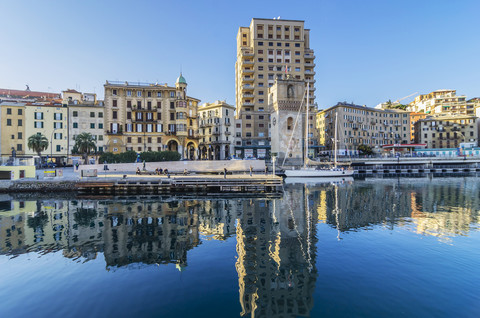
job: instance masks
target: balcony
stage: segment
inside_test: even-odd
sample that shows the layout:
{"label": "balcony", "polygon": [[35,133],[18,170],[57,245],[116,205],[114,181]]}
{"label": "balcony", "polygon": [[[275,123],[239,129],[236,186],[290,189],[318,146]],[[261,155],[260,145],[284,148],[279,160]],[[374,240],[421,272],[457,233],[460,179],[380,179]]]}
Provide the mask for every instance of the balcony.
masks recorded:
{"label": "balcony", "polygon": [[254,88],[254,86],[252,85],[244,85],[243,88],[245,90],[253,90]]}
{"label": "balcony", "polygon": [[107,130],[107,135],[121,135],[124,133],[120,130],[116,131],[113,131]]}
{"label": "balcony", "polygon": [[212,135],[217,136],[219,136],[221,134],[220,131],[214,131],[213,130]]}
{"label": "balcony", "polygon": [[226,126],[230,126],[232,124],[230,122],[226,122],[225,125]]}
{"label": "balcony", "polygon": [[254,69],[243,69],[243,73],[254,73]]}
{"label": "balcony", "polygon": [[314,63],[305,63],[304,66],[307,67],[312,68],[316,66],[316,64]]}
{"label": "balcony", "polygon": [[248,106],[254,106],[254,103],[249,102],[246,102],[242,103],[242,105],[243,107]]}
{"label": "balcony", "polygon": [[231,133],[232,132],[228,131],[223,132],[226,134],[224,135],[231,135]]}
{"label": "balcony", "polygon": [[314,83],[317,81],[314,79],[309,79],[304,81],[307,83]]}
{"label": "balcony", "polygon": [[250,51],[242,51],[242,55],[248,57],[253,57],[254,55],[254,53]]}
{"label": "balcony", "polygon": [[305,59],[315,59],[316,56],[312,53],[306,53],[304,56]]}
{"label": "balcony", "polygon": [[254,78],[252,77],[243,77],[242,80],[244,82],[253,82],[254,80]]}
{"label": "balcony", "polygon": [[254,65],[254,62],[250,60],[242,60],[242,64],[247,65]]}
{"label": "balcony", "polygon": [[311,70],[305,70],[305,74],[313,75],[316,74],[315,71]]}
{"label": "balcony", "polygon": [[242,97],[245,98],[252,98],[255,96],[252,94],[243,94]]}

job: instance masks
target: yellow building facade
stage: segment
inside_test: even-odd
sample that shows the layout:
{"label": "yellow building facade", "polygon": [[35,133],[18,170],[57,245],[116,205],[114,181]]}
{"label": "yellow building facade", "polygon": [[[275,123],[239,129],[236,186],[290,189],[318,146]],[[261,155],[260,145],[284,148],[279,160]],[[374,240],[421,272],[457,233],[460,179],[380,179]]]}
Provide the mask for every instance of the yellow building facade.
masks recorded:
{"label": "yellow building facade", "polygon": [[25,155],[26,146],[25,143],[25,107],[26,103],[18,102],[4,102],[0,104],[0,123],[1,121],[0,129],[1,157],[13,156],[21,156]]}
{"label": "yellow building facade", "polygon": [[179,152],[183,158],[194,159],[198,158],[197,111],[199,100],[186,95],[187,85],[185,78],[181,74],[177,81],[174,88],[167,85],[140,83],[118,82],[107,81],[104,86],[105,90],[105,126],[106,136],[105,149],[110,152],[118,153],[130,150],[139,152],[146,151],[162,151],[167,150]]}

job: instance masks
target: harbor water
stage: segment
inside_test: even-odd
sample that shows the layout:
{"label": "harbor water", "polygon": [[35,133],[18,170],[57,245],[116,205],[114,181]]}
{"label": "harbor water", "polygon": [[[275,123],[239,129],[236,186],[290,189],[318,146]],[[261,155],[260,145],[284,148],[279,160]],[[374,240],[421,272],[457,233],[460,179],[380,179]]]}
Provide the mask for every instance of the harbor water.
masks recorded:
{"label": "harbor water", "polygon": [[198,197],[136,196],[114,197],[49,196],[20,194],[0,196],[0,317],[342,317],[480,317],[480,180],[475,177],[454,178],[377,179],[299,184],[285,184],[283,193],[278,195],[243,197]]}

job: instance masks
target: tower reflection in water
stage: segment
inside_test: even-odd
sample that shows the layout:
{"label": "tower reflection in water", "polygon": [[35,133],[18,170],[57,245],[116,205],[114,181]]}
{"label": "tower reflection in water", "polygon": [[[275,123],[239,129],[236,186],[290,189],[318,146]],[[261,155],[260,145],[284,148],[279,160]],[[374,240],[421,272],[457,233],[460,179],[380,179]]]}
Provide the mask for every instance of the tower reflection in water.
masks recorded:
{"label": "tower reflection in water", "polygon": [[239,280],[239,295],[242,309],[241,316],[275,317],[308,316],[313,306],[313,294],[317,274],[315,266],[316,252],[316,229],[314,225],[317,216],[311,213],[305,187],[290,189],[282,199],[251,201],[243,201],[241,207],[243,211],[237,225],[237,248],[238,258],[236,264]]}

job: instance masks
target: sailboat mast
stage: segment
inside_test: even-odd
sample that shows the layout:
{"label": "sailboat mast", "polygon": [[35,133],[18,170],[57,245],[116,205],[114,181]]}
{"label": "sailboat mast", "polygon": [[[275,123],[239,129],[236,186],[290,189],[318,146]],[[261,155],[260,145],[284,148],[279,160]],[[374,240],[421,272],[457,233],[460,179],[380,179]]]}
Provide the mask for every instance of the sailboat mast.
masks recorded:
{"label": "sailboat mast", "polygon": [[338,118],[338,114],[336,111],[335,116],[335,124],[334,141],[334,167],[338,166],[337,165],[337,126]]}
{"label": "sailboat mast", "polygon": [[308,155],[308,142],[309,120],[308,115],[309,117],[309,84],[307,81],[307,96],[306,109],[305,128],[304,148],[304,168],[306,168]]}

